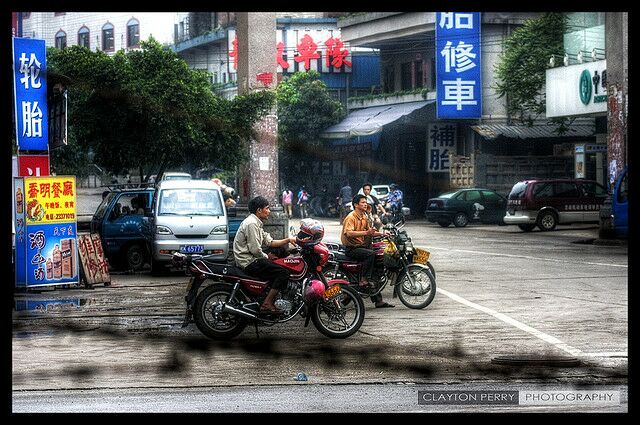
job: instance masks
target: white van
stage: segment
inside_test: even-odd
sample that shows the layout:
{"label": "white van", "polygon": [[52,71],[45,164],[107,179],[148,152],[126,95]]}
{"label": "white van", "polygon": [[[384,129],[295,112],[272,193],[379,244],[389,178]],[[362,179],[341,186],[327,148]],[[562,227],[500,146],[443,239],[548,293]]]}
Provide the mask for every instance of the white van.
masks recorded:
{"label": "white van", "polygon": [[212,181],[204,180],[163,180],[158,184],[153,198],[152,213],[149,222],[152,235],[151,240],[152,272],[160,272],[169,264],[173,253],[178,252],[193,254],[211,255],[211,259],[225,261],[229,251],[228,220],[220,187]]}

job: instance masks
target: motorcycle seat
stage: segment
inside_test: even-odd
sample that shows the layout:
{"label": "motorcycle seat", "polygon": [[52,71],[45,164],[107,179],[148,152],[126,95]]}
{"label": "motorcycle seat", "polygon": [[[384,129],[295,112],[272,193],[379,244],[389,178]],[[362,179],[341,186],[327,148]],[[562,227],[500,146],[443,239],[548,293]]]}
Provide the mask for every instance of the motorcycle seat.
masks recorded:
{"label": "motorcycle seat", "polygon": [[205,261],[210,270],[214,273],[219,275],[237,277],[243,279],[258,281],[266,281],[266,280],[249,275],[243,270],[239,267],[233,264],[216,262]]}
{"label": "motorcycle seat", "polygon": [[345,252],[341,251],[332,251],[332,255],[333,254],[336,261],[352,261],[356,262],[358,261],[354,259],[346,254]]}

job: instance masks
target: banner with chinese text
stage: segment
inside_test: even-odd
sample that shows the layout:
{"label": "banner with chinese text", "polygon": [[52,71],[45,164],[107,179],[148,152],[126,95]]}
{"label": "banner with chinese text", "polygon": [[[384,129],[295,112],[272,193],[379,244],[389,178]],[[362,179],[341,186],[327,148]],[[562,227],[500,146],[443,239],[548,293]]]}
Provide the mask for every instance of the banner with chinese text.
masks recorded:
{"label": "banner with chinese text", "polygon": [[[274,59],[277,65],[277,72],[283,72],[290,73],[313,70],[323,73],[329,73],[352,72],[352,54],[348,43],[342,41],[339,34],[339,30],[333,29],[326,29],[315,31],[290,30],[285,31],[278,29],[276,35],[276,46],[274,46]],[[228,53],[229,73],[237,73],[238,46],[236,29],[229,29],[228,34]]]}
{"label": "banner with chinese text", "polygon": [[75,176],[54,176],[50,177],[19,177],[14,179],[14,199],[16,222],[16,285],[27,287],[78,283],[79,279],[78,258],[76,237],[77,229],[76,215]]}
{"label": "banner with chinese text", "polygon": [[427,161],[426,168],[428,173],[443,172],[449,172],[449,153],[456,153],[457,125],[450,123],[433,123],[428,126],[427,143]]}
{"label": "banner with chinese text", "polygon": [[48,151],[48,120],[45,40],[22,38],[13,38],[13,63],[16,135],[18,149],[22,151]]}
{"label": "banner with chinese text", "polygon": [[468,119],[481,118],[482,108],[481,49],[481,12],[436,12],[436,74],[437,96],[437,119]]}

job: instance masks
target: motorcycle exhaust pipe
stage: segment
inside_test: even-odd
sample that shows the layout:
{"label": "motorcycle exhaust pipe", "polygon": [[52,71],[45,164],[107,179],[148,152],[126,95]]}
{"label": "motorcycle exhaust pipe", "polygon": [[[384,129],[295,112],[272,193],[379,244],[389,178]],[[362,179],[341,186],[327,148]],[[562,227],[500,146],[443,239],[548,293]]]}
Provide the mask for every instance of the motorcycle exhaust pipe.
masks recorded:
{"label": "motorcycle exhaust pipe", "polygon": [[235,315],[240,316],[251,319],[256,319],[258,318],[256,314],[240,309],[238,309],[229,305],[225,303],[222,308],[222,312],[223,312]]}

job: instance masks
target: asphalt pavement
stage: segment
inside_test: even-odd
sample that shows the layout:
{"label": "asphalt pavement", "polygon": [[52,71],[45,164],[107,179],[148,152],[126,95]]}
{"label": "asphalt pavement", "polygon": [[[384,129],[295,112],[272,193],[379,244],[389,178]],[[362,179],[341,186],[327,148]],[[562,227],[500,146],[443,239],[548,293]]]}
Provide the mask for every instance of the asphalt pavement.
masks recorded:
{"label": "asphalt pavement", "polygon": [[[393,385],[408,385],[416,391],[430,385],[476,388],[484,384],[504,387],[521,384],[531,388],[553,385],[555,389],[603,388],[621,390],[620,403],[604,411],[627,411],[628,360],[628,259],[627,244],[597,245],[597,226],[560,226],[555,232],[522,232],[511,226],[474,225],[444,229],[423,220],[411,220],[406,227],[415,245],[428,248],[437,273],[438,292],[432,304],[423,310],[408,310],[385,288],[384,297],[397,306],[392,309],[375,309],[367,299],[365,322],[360,332],[345,340],[330,340],[299,319],[274,327],[248,328],[236,339],[222,343],[206,339],[193,324],[181,328],[187,277],[179,272],[156,278],[145,272],[135,273],[113,272],[111,286],[57,288],[36,293],[14,294],[12,380],[15,407],[28,404],[46,391],[51,395],[77,391],[77,395],[106,391],[134,395],[136,389],[182,391],[226,387],[229,393],[267,386],[361,386],[362,391]],[[327,240],[337,240],[341,228],[337,220],[324,220]],[[231,401],[222,411],[261,411]],[[296,411],[317,411],[302,399],[288,406]],[[378,403],[393,411],[432,411],[415,405],[415,409]],[[309,379],[303,383],[293,380],[302,371]],[[568,411],[589,411],[593,407],[577,406]],[[362,403],[355,403],[356,412],[368,410]],[[69,411],[84,411],[72,402]],[[123,411],[139,411],[124,403]],[[163,411],[181,411],[178,404]],[[376,397],[368,405],[376,406]],[[185,410],[200,411],[195,406]]]}

